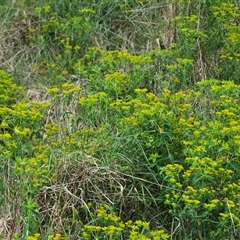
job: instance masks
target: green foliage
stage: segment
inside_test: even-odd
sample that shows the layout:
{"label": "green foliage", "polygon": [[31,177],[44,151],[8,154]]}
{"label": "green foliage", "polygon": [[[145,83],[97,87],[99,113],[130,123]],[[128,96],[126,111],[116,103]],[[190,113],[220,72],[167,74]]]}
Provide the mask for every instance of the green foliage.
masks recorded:
{"label": "green foliage", "polygon": [[3,105],[10,105],[17,102],[17,95],[19,91],[19,93],[23,90],[11,81],[11,76],[4,71],[2,69],[0,72],[1,79],[0,80],[0,87],[1,91],[0,100],[1,107],[3,107]]}
{"label": "green foliage", "polygon": [[10,204],[13,209],[15,216],[18,216],[23,210],[24,214],[24,218],[18,217],[15,218],[13,224],[24,224],[23,236],[26,236],[29,232],[36,231],[38,228],[40,217],[38,211],[38,207],[34,199],[33,199],[40,187],[44,185],[48,181],[49,165],[49,148],[46,148],[43,144],[43,130],[41,121],[43,120],[45,109],[50,105],[37,102],[30,102],[25,99],[18,101],[16,97],[18,93],[22,91],[22,88],[16,86],[12,81],[9,75],[5,72],[1,71],[0,80],[2,85],[1,92],[2,98],[0,116],[1,122],[0,127],[1,131],[0,136],[1,145],[0,149],[1,165],[1,177],[3,186],[1,186],[1,200],[2,206]]}
{"label": "green foliage", "polygon": [[110,50],[126,50],[137,55],[160,47],[165,57],[154,62],[156,72],[149,78],[158,78],[156,82],[169,79],[179,88],[190,85],[199,80],[212,78],[228,80],[239,81],[239,28],[238,24],[239,8],[234,1],[219,0],[214,2],[210,1],[201,2],[197,1],[164,1],[160,4],[156,0],[146,1],[90,1],[75,1],[63,0],[58,2],[44,0],[37,3],[29,1],[19,1],[12,6],[19,10],[16,19],[12,19],[13,14],[11,9],[11,21],[15,21],[14,26],[4,44],[13,40],[13,44],[9,45],[13,50],[13,64],[20,65],[22,59],[18,52],[21,48],[30,47],[31,51],[26,54],[31,61],[31,66],[25,66],[35,79],[46,84],[60,84],[67,80],[72,80],[76,79],[75,71],[77,62],[86,52],[91,47],[97,47]]}
{"label": "green foliage", "polygon": [[[165,204],[170,207],[168,211],[172,217],[180,218],[185,230],[194,226],[194,231],[192,237],[202,234],[209,237],[227,236],[233,230],[238,227],[239,217],[238,190],[239,180],[237,174],[239,167],[239,101],[238,97],[240,90],[239,85],[227,81],[210,80],[199,82],[196,86],[196,90],[180,91],[174,94],[165,88],[160,98],[146,90],[148,89],[135,89],[135,95],[128,95],[122,99],[113,100],[110,104],[110,97],[104,106],[98,103],[98,107],[103,107],[102,111],[97,110],[92,101],[94,94],[79,100],[81,104],[86,103],[83,107],[92,113],[87,117],[97,124],[92,116],[102,116],[97,113],[109,111],[108,115],[114,120],[110,124],[117,128],[120,137],[136,136],[131,144],[140,154],[138,158],[142,157],[142,150],[149,161],[149,165],[154,172],[156,177],[163,180],[164,190],[156,198],[163,199],[165,195]],[[217,231],[226,221],[228,215],[229,224],[221,231]],[[230,224],[234,215],[234,225]],[[128,157],[132,157],[130,151]],[[233,194],[229,196],[229,191]],[[214,236],[211,231],[215,232]]]}
{"label": "green foliage", "polygon": [[[1,67],[12,74],[0,70],[0,181],[0,223],[7,227],[0,232],[2,238],[35,240],[46,239],[62,240],[69,239],[238,239],[240,235],[240,183],[239,178],[240,160],[239,51],[240,47],[239,6],[233,1],[197,1],[193,0],[165,1],[104,1],[52,1],[42,0],[37,2],[23,0],[13,2],[8,11],[2,11]],[[28,87],[35,95],[23,90],[16,82]],[[0,10],[6,10],[8,3],[4,0]],[[37,88],[43,84],[42,93]]]}
{"label": "green foliage", "polygon": [[[115,214],[107,204],[105,204],[96,209],[96,212],[90,212],[91,216],[93,220],[87,224],[81,226],[81,233],[82,239],[124,239],[135,240],[139,239],[146,240],[164,240],[169,239],[169,235],[162,229],[156,230],[151,230],[149,223],[141,220],[123,222],[120,217]],[[60,234],[54,235],[48,235],[48,239],[59,240],[68,239]],[[26,240],[37,240],[41,238],[41,234],[36,234],[33,236],[28,236]],[[92,206],[90,202],[87,207]],[[76,210],[74,214],[79,214]]]}

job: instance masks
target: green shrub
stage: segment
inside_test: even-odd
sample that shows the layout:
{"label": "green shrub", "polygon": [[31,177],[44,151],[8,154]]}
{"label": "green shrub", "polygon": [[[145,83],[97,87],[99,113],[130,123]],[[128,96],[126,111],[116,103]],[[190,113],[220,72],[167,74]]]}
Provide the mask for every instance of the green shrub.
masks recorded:
{"label": "green shrub", "polygon": [[[120,239],[238,239],[240,222],[239,185],[240,126],[239,117],[239,7],[235,1],[162,1],[76,1],[51,1],[43,0],[36,2],[26,0],[9,3],[5,1],[1,8],[1,66],[13,74],[0,70],[0,177],[2,184],[0,188],[0,220],[6,228],[0,233],[2,238],[29,239]],[[26,97],[26,92],[16,82],[29,88],[43,86],[44,96],[35,101]]]}

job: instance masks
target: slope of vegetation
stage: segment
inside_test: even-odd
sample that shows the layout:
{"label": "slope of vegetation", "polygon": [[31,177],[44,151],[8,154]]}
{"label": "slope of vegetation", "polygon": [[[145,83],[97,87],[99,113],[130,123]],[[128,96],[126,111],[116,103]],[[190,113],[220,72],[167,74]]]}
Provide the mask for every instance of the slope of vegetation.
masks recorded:
{"label": "slope of vegetation", "polygon": [[105,239],[151,239],[155,240],[178,239],[240,239],[240,62],[240,46],[239,5],[237,1],[154,0],[148,1],[110,1],[44,0],[38,1],[23,0],[19,1],[1,1],[0,68],[0,239],[32,240]]}

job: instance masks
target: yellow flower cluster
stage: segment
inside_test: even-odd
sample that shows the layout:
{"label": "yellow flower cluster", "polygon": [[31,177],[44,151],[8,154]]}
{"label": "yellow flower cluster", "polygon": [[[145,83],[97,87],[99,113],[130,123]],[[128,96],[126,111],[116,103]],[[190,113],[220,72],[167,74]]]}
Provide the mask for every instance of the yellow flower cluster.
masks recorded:
{"label": "yellow flower cluster", "polygon": [[[68,238],[64,236],[59,233],[54,234],[56,235],[52,235],[52,234],[47,236],[47,240],[68,240]],[[32,235],[34,236],[27,236],[26,240],[37,240],[41,239],[41,234],[37,233],[37,234]]]}
{"label": "yellow flower cluster", "polygon": [[[47,103],[30,101],[26,99],[17,102],[17,94],[23,90],[14,84],[13,84],[10,76],[0,71],[0,83],[4,84],[4,89],[8,89],[2,93],[9,96],[8,98],[4,98],[4,104],[0,111],[0,117],[1,121],[0,126],[2,130],[0,133],[0,139],[4,143],[1,148],[1,156],[12,164],[11,168],[14,170],[14,174],[19,178],[22,183],[26,182],[33,192],[46,182],[46,176],[48,172],[48,161],[49,148],[40,143],[36,146],[35,142],[38,140],[43,140],[43,136],[42,121],[44,117],[44,113],[48,108],[50,104]],[[16,159],[13,162],[12,159]]]}
{"label": "yellow flower cluster", "polygon": [[[123,235],[126,239],[135,240],[139,239],[150,240],[164,240],[169,239],[169,236],[163,229],[159,230],[150,230],[150,224],[151,223],[139,220],[134,221],[130,220],[123,222],[119,216],[117,216],[115,212],[111,211],[110,206],[105,204],[101,206],[96,210],[96,218],[94,222],[89,224],[84,225],[81,229],[81,234],[83,239],[100,238],[112,239],[119,238]],[[94,216],[94,214],[91,215]]]}

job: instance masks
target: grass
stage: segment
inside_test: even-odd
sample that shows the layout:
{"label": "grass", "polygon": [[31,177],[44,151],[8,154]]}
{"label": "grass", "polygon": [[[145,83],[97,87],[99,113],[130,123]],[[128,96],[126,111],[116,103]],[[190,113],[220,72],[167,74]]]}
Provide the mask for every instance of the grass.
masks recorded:
{"label": "grass", "polygon": [[68,239],[238,239],[240,222],[239,183],[240,138],[239,105],[239,7],[235,1],[220,1],[202,4],[198,1],[147,1],[51,1],[43,0],[37,1],[1,1],[0,66],[0,181],[0,239],[34,240],[47,239],[61,240]]}

